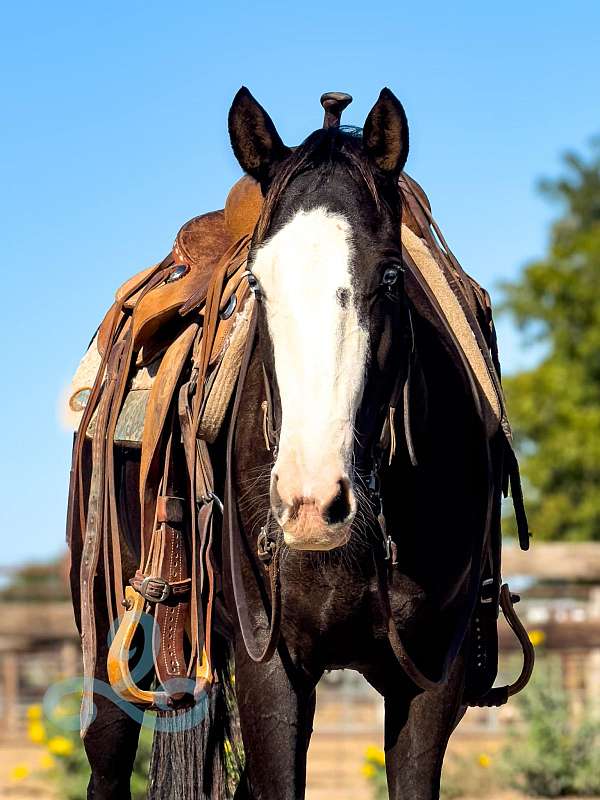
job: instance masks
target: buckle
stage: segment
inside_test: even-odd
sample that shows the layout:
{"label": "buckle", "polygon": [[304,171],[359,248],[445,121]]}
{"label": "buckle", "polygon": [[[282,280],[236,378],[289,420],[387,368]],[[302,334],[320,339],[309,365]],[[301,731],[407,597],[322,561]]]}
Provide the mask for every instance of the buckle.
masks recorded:
{"label": "buckle", "polygon": [[388,535],[384,537],[384,556],[386,561],[390,560],[392,556],[392,546],[393,544],[391,536]]}
{"label": "buckle", "polygon": [[207,504],[214,502],[223,517],[224,513],[224,507],[223,503],[217,495],[213,491],[209,491],[206,495],[202,496],[201,499],[202,503]]}
{"label": "buckle", "polygon": [[261,288],[259,282],[257,278],[251,270],[247,269],[242,275],[242,277],[246,277],[248,285],[250,289],[253,293],[256,300],[260,299],[262,293]]}
{"label": "buckle", "polygon": [[260,531],[257,543],[257,554],[260,561],[266,566],[270,564],[273,558],[276,546],[276,543],[270,538],[267,530],[267,526],[263,526]]}
{"label": "buckle", "polygon": [[148,602],[155,603],[163,602],[168,598],[171,593],[171,587],[167,581],[160,577],[148,576],[143,579],[138,591]]}
{"label": "buckle", "polygon": [[480,602],[483,604],[491,604],[495,600],[493,589],[495,582],[493,578],[489,578],[482,581],[481,588]]}
{"label": "buckle", "polygon": [[374,471],[367,476],[366,481],[366,486],[370,496],[373,501],[379,497],[380,491],[380,482],[377,473]]}

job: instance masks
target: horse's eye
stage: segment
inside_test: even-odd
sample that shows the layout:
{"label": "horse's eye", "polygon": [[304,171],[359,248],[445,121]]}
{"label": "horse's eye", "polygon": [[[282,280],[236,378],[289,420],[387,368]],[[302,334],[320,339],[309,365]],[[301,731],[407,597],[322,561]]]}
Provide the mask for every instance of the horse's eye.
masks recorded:
{"label": "horse's eye", "polygon": [[397,282],[399,274],[399,267],[395,265],[393,266],[388,266],[384,271],[382,277],[382,285],[387,288],[391,287]]}

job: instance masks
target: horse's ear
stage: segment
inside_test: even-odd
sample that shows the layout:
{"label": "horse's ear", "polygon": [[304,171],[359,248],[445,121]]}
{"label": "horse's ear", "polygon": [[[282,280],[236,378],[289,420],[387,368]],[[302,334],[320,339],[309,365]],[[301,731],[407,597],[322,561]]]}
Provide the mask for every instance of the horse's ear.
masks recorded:
{"label": "horse's ear", "polygon": [[407,118],[403,106],[393,93],[387,87],[382,89],[377,101],[371,110],[365,122],[363,130],[363,145],[368,157],[378,170],[392,178],[397,179],[407,160],[409,149],[409,134]]}
{"label": "horse's ear", "polygon": [[228,115],[228,125],[231,143],[235,155],[243,170],[260,182],[264,189],[272,177],[274,166],[291,152],[283,143],[269,115],[255,99],[246,87],[241,87],[234,99]]}

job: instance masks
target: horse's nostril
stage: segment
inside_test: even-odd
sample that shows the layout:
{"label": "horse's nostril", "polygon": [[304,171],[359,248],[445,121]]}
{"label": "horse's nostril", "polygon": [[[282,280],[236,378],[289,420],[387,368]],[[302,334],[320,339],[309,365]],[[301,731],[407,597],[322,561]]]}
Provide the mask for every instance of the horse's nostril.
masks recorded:
{"label": "horse's nostril", "polygon": [[274,479],[271,484],[270,491],[270,502],[272,507],[276,514],[281,513],[283,506],[283,502],[280,495],[276,485],[278,480],[276,475],[273,476]]}
{"label": "horse's nostril", "polygon": [[342,523],[347,519],[351,512],[350,484],[347,479],[343,479],[338,482],[338,490],[336,494],[327,506],[323,510],[322,515],[327,524],[332,525]]}

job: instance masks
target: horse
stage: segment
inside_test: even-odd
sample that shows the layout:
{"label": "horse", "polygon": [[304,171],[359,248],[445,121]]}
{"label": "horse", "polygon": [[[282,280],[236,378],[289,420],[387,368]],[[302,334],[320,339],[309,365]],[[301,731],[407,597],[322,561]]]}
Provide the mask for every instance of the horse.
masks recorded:
{"label": "horse", "polygon": [[[220,576],[213,620],[213,666],[219,677],[200,740],[164,734],[153,758],[150,798],[234,797],[238,800],[300,800],[305,796],[307,757],[313,724],[317,684],[327,670],[356,670],[383,697],[385,768],[390,799],[433,800],[439,796],[441,769],[448,741],[469,705],[469,673],[474,658],[486,657],[479,616],[482,602],[491,602],[493,628],[498,605],[480,594],[485,567],[498,560],[499,500],[506,456],[502,431],[486,437],[471,388],[431,315],[418,313],[406,270],[401,235],[405,199],[398,187],[409,152],[409,129],[404,107],[389,89],[383,89],[360,130],[333,123],[311,133],[299,147],[286,147],[265,109],[242,87],[231,105],[228,121],[232,150],[244,172],[257,182],[264,200],[248,251],[246,275],[254,297],[251,328],[225,430],[212,447],[215,495],[225,498],[221,524],[214,529],[215,566]],[[130,797],[129,784],[140,724],[109,698],[95,694],[96,715],[83,740],[92,770],[87,797],[103,800]],[[139,554],[138,455],[129,451],[120,454],[119,508],[127,522],[120,548],[124,583],[132,576]],[[97,679],[106,681],[109,626],[105,593],[96,587]],[[77,617],[79,613],[81,547],[72,539],[72,588]],[[244,746],[235,786],[222,775]],[[491,642],[485,690],[495,677]]]}
{"label": "horse", "polygon": [[[303,798],[305,789],[307,753],[313,721],[316,687],[325,670],[356,669],[385,699],[385,759],[390,798],[430,798],[438,796],[442,760],[449,736],[463,714],[464,646],[460,650],[445,682],[427,692],[415,688],[397,661],[387,639],[387,609],[379,585],[385,547],[368,492],[373,460],[397,378],[407,370],[406,309],[401,298],[400,199],[396,184],[409,154],[409,133],[405,110],[393,94],[385,89],[364,123],[362,137],[335,127],[315,131],[294,153],[285,148],[268,114],[244,92],[236,97],[229,118],[232,147],[242,169],[259,181],[269,210],[250,250],[249,265],[265,298],[259,305],[257,343],[242,392],[233,453],[241,530],[248,547],[245,582],[251,593],[257,571],[266,593],[265,576],[252,556],[257,529],[271,514],[272,524],[282,530],[285,549],[278,572],[281,583],[281,631],[278,648],[267,664],[253,662],[238,631],[235,637],[235,681],[246,760],[247,795],[258,798]],[[419,649],[423,665],[436,673],[464,601],[472,551],[467,513],[479,496],[481,452],[461,387],[434,339],[425,329],[415,331],[423,373],[422,397],[414,396],[420,480],[416,480],[405,450],[380,469],[385,527],[396,546],[398,569],[389,597],[395,623]],[[278,430],[276,459],[265,447],[255,413],[264,396],[263,367],[274,398],[273,427]],[[228,604],[235,603],[230,569],[226,573]],[[256,589],[248,601],[253,610],[262,608]]]}

